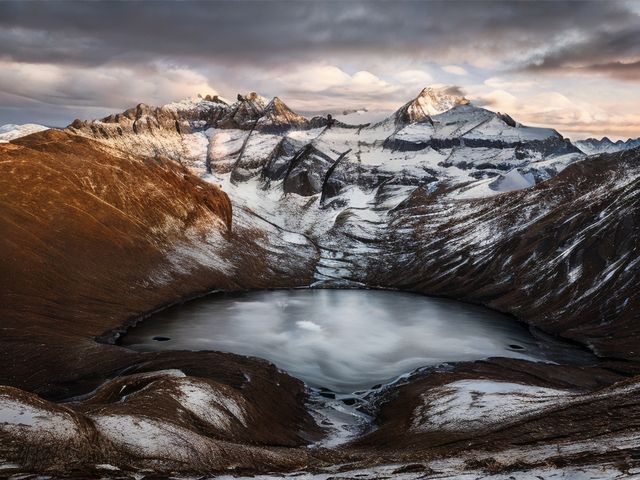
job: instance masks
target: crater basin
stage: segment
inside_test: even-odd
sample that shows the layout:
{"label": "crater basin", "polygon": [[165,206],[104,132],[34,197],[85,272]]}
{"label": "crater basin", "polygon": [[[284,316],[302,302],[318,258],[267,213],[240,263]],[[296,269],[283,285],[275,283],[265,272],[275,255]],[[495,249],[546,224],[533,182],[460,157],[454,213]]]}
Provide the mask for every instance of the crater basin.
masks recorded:
{"label": "crater basin", "polygon": [[259,291],[239,294],[214,294],[172,307],[153,315],[128,331],[119,344],[138,350],[214,350],[258,357],[268,360],[312,387],[342,393],[349,393],[389,382],[417,368],[447,362],[476,360],[496,356],[548,361],[548,350],[524,326],[511,317],[489,309],[456,301],[400,292],[375,290],[306,289],[292,290]]}

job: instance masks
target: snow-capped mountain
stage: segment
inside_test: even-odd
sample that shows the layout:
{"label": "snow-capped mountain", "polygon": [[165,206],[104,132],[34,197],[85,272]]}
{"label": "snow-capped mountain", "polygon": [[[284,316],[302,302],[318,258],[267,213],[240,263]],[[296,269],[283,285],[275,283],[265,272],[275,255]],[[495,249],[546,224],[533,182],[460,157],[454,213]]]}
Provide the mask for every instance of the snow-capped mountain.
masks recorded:
{"label": "snow-capped mountain", "polygon": [[607,137],[603,137],[602,139],[590,138],[584,140],[580,140],[575,142],[579,149],[588,155],[603,153],[611,153],[634,148],[640,146],[640,138],[632,139],[630,138],[625,141],[621,140],[614,142]]}
{"label": "snow-capped mountain", "polygon": [[421,91],[417,97],[404,105],[395,113],[394,118],[397,124],[404,125],[416,122],[422,120],[431,116],[439,114],[451,109],[456,106],[470,104],[469,100],[461,96],[456,94],[454,89],[448,88],[438,88],[426,87]]}
{"label": "snow-capped mountain", "polygon": [[308,128],[309,122],[306,118],[294,112],[283,102],[278,97],[274,97],[267,105],[262,112],[261,116],[256,123],[256,127],[262,131],[269,130],[274,130],[296,128],[301,129]]}
{"label": "snow-capped mountain", "polygon": [[[304,233],[321,251],[314,279],[320,283],[354,283],[349,257],[357,258],[359,267],[366,272],[368,263],[375,262],[375,255],[361,255],[363,248],[370,253],[376,250],[373,239],[385,237],[391,229],[392,212],[418,196],[438,193],[453,201],[484,198],[529,187],[555,176],[568,165],[584,158],[584,154],[553,129],[526,127],[508,116],[477,107],[448,89],[428,88],[384,120],[373,124],[347,125],[328,116],[308,119],[294,112],[278,98],[268,101],[255,93],[240,96],[231,106],[217,98],[201,97],[158,108],[139,106],[118,116],[91,122],[73,122],[68,131],[99,140],[107,148],[114,148],[144,156],[168,157],[185,165],[208,181],[222,187],[229,196],[236,212],[249,211],[294,236]],[[340,261],[332,257],[335,251],[347,252]],[[361,239],[371,240],[365,249]],[[398,119],[414,118],[409,124]]]}
{"label": "snow-capped mountain", "polygon": [[201,172],[207,171],[217,176],[230,175],[234,182],[258,179],[270,188],[286,185],[286,192],[309,196],[322,193],[324,201],[338,194],[343,184],[356,184],[367,192],[384,182],[410,187],[427,186],[432,189],[443,183],[460,185],[462,195],[483,196],[530,185],[553,176],[570,163],[582,157],[582,153],[555,130],[522,126],[509,116],[479,108],[449,88],[425,88],[418,95],[385,120],[371,124],[348,124],[327,116],[308,119],[294,112],[278,97],[269,101],[254,92],[239,97],[231,106],[216,97],[201,97],[156,108],[140,105],[121,114],[90,122],[75,121],[69,127],[72,132],[95,138],[111,146],[149,156],[167,156]]}
{"label": "snow-capped mountain", "polygon": [[0,142],[8,142],[15,139],[34,133],[48,129],[49,127],[37,124],[6,124],[1,126],[0,127]]}

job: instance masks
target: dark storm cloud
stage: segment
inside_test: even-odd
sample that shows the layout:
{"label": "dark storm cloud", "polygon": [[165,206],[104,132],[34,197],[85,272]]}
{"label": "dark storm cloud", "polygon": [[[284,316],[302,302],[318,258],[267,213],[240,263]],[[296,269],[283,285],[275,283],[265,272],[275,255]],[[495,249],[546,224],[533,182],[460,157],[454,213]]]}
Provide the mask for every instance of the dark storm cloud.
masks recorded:
{"label": "dark storm cloud", "polygon": [[637,16],[621,2],[575,2],[571,1],[527,2],[388,2],[384,1],[322,2],[87,2],[29,2],[0,2],[0,42],[3,54],[16,61],[70,63],[86,65],[148,61],[160,57],[189,61],[206,59],[230,63],[293,60],[312,58],[320,53],[359,52],[401,52],[405,55],[426,58],[466,52],[501,56],[517,50],[528,51],[546,46],[550,49],[568,33],[594,40],[600,33],[631,24]]}
{"label": "dark storm cloud", "polygon": [[589,65],[583,68],[592,72],[599,73],[604,73],[610,76],[621,79],[631,81],[640,81],[640,61],[626,63],[620,62],[614,62],[599,64]]}
{"label": "dark storm cloud", "polygon": [[640,81],[640,37],[640,18],[636,15],[632,25],[621,28],[609,30],[600,29],[589,37],[578,39],[548,53],[533,61],[527,68],[536,71],[561,71],[586,73],[591,72],[605,74],[618,79]]}

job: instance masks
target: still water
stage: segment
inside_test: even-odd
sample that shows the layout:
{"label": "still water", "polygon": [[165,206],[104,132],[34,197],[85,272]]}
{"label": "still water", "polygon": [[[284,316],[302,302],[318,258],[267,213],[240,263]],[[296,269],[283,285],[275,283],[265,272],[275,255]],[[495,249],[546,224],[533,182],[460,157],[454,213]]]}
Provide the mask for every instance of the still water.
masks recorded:
{"label": "still water", "polygon": [[537,359],[545,357],[540,346],[527,329],[510,317],[488,309],[455,301],[399,292],[372,290],[297,290],[260,291],[241,294],[214,294],[161,311],[132,328],[122,339],[121,344],[137,350],[214,350],[264,358],[313,387],[330,389],[335,392],[352,392],[390,381],[419,367],[453,361],[475,360],[495,356]]}

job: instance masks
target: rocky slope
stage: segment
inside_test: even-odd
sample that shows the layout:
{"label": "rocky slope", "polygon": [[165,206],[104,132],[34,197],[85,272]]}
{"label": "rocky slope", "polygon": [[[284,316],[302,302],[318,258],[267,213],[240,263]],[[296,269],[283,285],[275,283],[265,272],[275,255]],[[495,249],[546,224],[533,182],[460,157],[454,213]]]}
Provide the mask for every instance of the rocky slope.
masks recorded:
{"label": "rocky slope", "polygon": [[[424,90],[410,107],[375,125],[347,125],[327,118],[303,119],[275,98],[272,102],[250,93],[231,105],[211,96],[156,108],[142,106],[100,121],[77,121],[65,131],[48,130],[0,145],[1,247],[6,259],[0,272],[0,363],[0,461],[3,471],[112,476],[151,471],[162,474],[313,472],[321,479],[336,474],[336,464],[353,476],[403,475],[407,478],[498,475],[556,475],[560,469],[582,470],[586,478],[635,472],[640,438],[638,376],[640,149],[587,158],[553,130],[524,127],[508,116],[478,108],[451,93]],[[317,441],[336,432],[313,421],[314,407],[301,383],[262,360],[214,352],[137,353],[113,344],[117,332],[158,308],[207,291],[305,286],[394,288],[451,297],[492,306],[536,327],[537,335],[558,335],[590,348],[599,355],[581,365],[560,365],[501,359],[420,369],[401,381],[370,391],[363,406],[378,428],[340,448],[323,448]]]}

